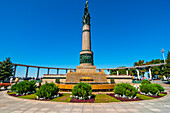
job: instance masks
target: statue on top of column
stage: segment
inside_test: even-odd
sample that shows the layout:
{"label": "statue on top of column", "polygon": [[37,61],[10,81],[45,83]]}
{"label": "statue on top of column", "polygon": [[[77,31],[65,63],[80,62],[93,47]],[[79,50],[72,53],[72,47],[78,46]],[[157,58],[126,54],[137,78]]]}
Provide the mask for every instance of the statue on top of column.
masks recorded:
{"label": "statue on top of column", "polygon": [[91,19],[89,12],[88,5],[88,1],[86,1],[84,12],[83,21],[82,21],[84,26],[85,24],[90,25],[90,17]]}

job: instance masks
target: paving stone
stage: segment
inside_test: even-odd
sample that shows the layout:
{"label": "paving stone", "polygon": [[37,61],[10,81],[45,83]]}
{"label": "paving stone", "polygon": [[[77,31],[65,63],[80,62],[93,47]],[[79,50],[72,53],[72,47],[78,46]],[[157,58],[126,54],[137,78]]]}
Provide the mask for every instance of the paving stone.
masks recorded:
{"label": "paving stone", "polygon": [[28,110],[26,111],[22,112],[24,113],[34,113],[36,111]]}
{"label": "paving stone", "polygon": [[92,109],[83,109],[83,111],[95,111]]}
{"label": "paving stone", "polygon": [[129,112],[134,113],[141,113],[141,111],[137,109],[127,109]]}
{"label": "paving stone", "polygon": [[166,107],[170,107],[170,105],[163,105]]}
{"label": "paving stone", "polygon": [[115,109],[114,109],[108,108],[110,109],[105,109],[106,113],[107,112],[113,111],[112,112],[117,110]]}
{"label": "paving stone", "polygon": [[125,109],[116,109],[116,111],[121,112],[129,112]]}
{"label": "paving stone", "polygon": [[83,113],[94,113],[96,112],[90,111],[83,111]]}
{"label": "paving stone", "polygon": [[162,110],[155,108],[150,109],[151,111],[160,112]]}
{"label": "paving stone", "polygon": [[24,111],[20,111],[17,110],[12,112],[10,113],[22,113]]}

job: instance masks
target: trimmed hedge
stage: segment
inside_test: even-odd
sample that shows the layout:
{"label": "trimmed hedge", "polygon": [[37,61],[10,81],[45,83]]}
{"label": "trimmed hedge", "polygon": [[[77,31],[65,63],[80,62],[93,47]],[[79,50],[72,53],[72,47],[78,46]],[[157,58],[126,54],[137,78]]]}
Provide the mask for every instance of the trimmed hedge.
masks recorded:
{"label": "trimmed hedge", "polygon": [[137,89],[129,84],[130,83],[119,83],[121,84],[117,84],[114,89],[115,96],[117,93],[117,95],[129,97],[134,98],[135,97],[137,93]]}
{"label": "trimmed hedge", "polygon": [[164,88],[159,84],[153,84],[153,86],[157,88],[159,91],[159,92],[163,92],[164,90]]}
{"label": "trimmed hedge", "polygon": [[91,85],[88,85],[90,84],[80,82],[80,83],[74,86],[72,90],[72,95],[85,98],[86,97],[93,95],[92,94],[92,90]]}
{"label": "trimmed hedge", "polygon": [[144,84],[140,85],[140,90],[143,94],[144,93],[148,95],[158,95],[159,92],[163,92],[164,90],[164,88],[159,84]]}
{"label": "trimmed hedge", "polygon": [[156,88],[154,84],[143,84],[141,85],[140,86],[140,90],[141,92],[146,94],[149,95],[157,95],[159,91],[157,88],[157,86]]}
{"label": "trimmed hedge", "polygon": [[11,86],[11,91],[15,91],[17,93],[23,95],[21,94],[32,93],[36,91],[36,84],[35,86],[36,82],[32,80],[33,81],[23,81],[15,84]]}
{"label": "trimmed hedge", "polygon": [[57,95],[58,91],[59,93],[59,88],[53,83],[47,83],[47,81],[44,85],[40,86],[40,87],[39,91],[38,89],[36,95],[40,98],[45,98],[48,99],[46,98],[51,99],[53,96]]}
{"label": "trimmed hedge", "polygon": [[151,84],[151,82],[147,80],[143,80],[142,79],[141,84]]}

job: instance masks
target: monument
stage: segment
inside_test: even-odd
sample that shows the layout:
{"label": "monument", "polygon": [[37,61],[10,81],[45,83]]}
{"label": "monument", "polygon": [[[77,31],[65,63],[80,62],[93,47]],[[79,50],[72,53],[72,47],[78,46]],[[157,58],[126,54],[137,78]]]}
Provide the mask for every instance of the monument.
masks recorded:
{"label": "monument", "polygon": [[96,72],[96,66],[93,65],[93,52],[91,50],[91,41],[90,24],[90,15],[88,7],[88,1],[87,1],[85,6],[83,19],[82,24],[83,22],[82,40],[82,51],[80,53],[80,66],[77,66],[76,72],[71,72],[66,74],[66,84],[75,84],[81,82],[86,82],[92,84],[108,84],[106,77],[106,74],[103,72]]}

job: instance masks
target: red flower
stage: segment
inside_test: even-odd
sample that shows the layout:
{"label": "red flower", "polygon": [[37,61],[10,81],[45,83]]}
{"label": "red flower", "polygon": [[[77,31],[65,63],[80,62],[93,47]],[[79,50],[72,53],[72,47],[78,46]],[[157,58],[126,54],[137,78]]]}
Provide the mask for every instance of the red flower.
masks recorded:
{"label": "red flower", "polygon": [[0,83],[0,87],[5,86],[10,86],[12,84],[8,83]]}

